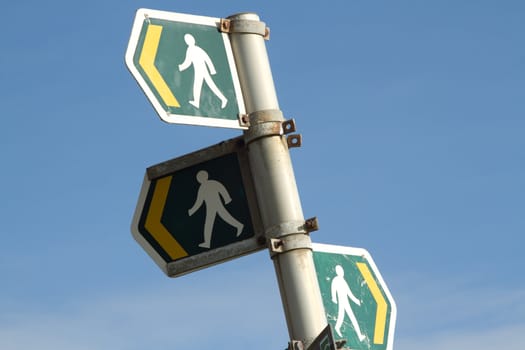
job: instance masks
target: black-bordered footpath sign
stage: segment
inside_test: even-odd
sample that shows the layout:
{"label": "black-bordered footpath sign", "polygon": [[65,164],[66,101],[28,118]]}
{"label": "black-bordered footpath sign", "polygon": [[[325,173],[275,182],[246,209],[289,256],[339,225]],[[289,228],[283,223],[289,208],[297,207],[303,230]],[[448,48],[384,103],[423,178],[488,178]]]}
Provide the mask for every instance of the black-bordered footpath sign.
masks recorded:
{"label": "black-bordered footpath sign", "polygon": [[169,123],[186,124],[243,129],[247,127],[239,123],[239,116],[245,114],[245,109],[235,62],[228,34],[220,31],[220,18],[209,17],[146,9],[139,9],[136,14],[125,58],[126,65],[162,120]]}
{"label": "black-bordered footpath sign", "polygon": [[307,350],[337,350],[337,346],[334,340],[332,332],[331,326],[329,323],[322,332],[316,337]]}
{"label": "black-bordered footpath sign", "polygon": [[396,318],[396,305],[388,288],[370,254],[365,249],[323,244],[312,244],[313,256],[320,289],[328,323],[334,328],[334,338],[339,339],[344,339],[348,348],[355,350],[392,350]]}
{"label": "black-bordered footpath sign", "polygon": [[147,169],[132,225],[132,234],[137,241],[168,276],[174,277],[260,250],[266,247],[244,142],[241,136],[210,147],[158,164]]}

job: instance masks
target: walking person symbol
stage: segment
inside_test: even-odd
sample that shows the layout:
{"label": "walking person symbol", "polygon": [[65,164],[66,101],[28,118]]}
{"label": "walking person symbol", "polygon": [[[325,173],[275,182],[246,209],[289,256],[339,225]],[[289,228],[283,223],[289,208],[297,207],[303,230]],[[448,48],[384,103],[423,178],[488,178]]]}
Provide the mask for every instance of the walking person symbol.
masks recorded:
{"label": "walking person symbol", "polygon": [[200,185],[194,205],[187,211],[190,217],[205,203],[206,213],[204,229],[204,242],[200,243],[199,247],[210,249],[213,228],[216,216],[218,215],[227,223],[236,228],[236,236],[238,237],[243,231],[244,225],[233,217],[227,210],[224,205],[229,204],[232,200],[224,185],[217,181],[208,179],[208,172],[204,170],[201,170],[197,173],[196,178]]}
{"label": "walking person symbol", "polygon": [[344,278],[344,269],[339,265],[335,266],[336,275],[331,282],[331,295],[333,303],[338,304],[338,314],[335,329],[338,335],[342,338],[341,329],[346,313],[350,319],[354,329],[357,333],[358,337],[361,342],[365,339],[365,335],[361,331],[359,325],[350,305],[349,299],[359,306],[361,305],[361,301],[354,296]]}
{"label": "walking person symbol", "polygon": [[224,109],[228,101],[226,98],[217,86],[211,76],[216,74],[215,66],[207,53],[200,47],[196,45],[194,37],[190,34],[185,34],[184,39],[188,47],[186,53],[184,62],[178,66],[180,73],[193,65],[194,70],[193,93],[193,99],[188,102],[198,109],[199,109],[201,92],[202,92],[203,82],[206,82],[211,90],[221,101],[221,109]]}

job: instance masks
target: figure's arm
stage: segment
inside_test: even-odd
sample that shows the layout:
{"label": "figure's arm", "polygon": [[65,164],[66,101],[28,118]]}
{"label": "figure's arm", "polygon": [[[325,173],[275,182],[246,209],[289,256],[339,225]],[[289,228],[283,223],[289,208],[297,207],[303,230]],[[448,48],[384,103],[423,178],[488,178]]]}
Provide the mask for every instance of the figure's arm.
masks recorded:
{"label": "figure's arm", "polygon": [[198,194],[196,200],[194,204],[188,211],[189,216],[191,216],[199,209],[203,202],[202,193],[201,189],[200,191],[199,189]]}
{"label": "figure's arm", "polygon": [[351,292],[350,288],[348,288],[348,292],[347,294],[348,296],[355,304],[360,305],[361,305],[361,301],[355,297],[353,293]]}
{"label": "figure's arm", "polygon": [[179,71],[183,71],[188,68],[191,65],[190,52],[189,48],[186,52],[186,56],[184,62],[178,65]]}
{"label": "figure's arm", "polygon": [[331,286],[331,298],[333,303],[337,304],[336,289],[336,284],[334,280],[333,279]]}
{"label": "figure's arm", "polygon": [[204,59],[207,66],[211,75],[215,75],[216,73],[215,67],[214,67],[213,63],[210,58],[206,53],[204,53],[205,55]]}
{"label": "figure's arm", "polygon": [[224,201],[225,204],[227,204],[231,202],[231,198],[228,192],[225,187],[221,184],[217,187],[219,187],[219,192]]}

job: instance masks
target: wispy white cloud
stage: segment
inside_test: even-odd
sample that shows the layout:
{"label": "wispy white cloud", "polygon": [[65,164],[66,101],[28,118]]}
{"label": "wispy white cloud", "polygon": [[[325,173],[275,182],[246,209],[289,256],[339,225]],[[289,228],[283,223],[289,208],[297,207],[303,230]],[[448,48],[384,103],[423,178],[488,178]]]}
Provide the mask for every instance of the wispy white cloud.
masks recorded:
{"label": "wispy white cloud", "polygon": [[[97,296],[74,294],[73,298],[57,306],[13,305],[0,315],[0,350],[27,350],[37,348],[41,350],[140,350],[158,348],[172,349],[226,347],[230,349],[284,349],[288,341],[287,331],[274,272],[269,268],[256,268],[257,274],[253,275],[253,269],[220,268],[173,280],[162,280],[158,284],[100,292]],[[517,287],[512,290],[475,284],[472,280],[455,281],[411,275],[392,279],[391,290],[399,308],[394,348],[405,350],[471,349],[482,350],[497,349],[516,350],[525,348],[525,341],[522,336],[525,331],[525,290]]]}
{"label": "wispy white cloud", "polygon": [[30,349],[49,350],[125,350],[141,350],[155,348],[183,349],[188,348],[211,348],[219,345],[231,348],[249,348],[253,349],[284,348],[288,340],[284,318],[277,290],[264,286],[274,277],[265,272],[255,279],[246,272],[222,278],[202,279],[194,278],[175,280],[168,286],[164,283],[145,287],[135,291],[121,290],[102,296],[78,296],[77,300],[66,302],[55,309],[35,310],[18,305],[0,317],[0,350],[26,350]]}
{"label": "wispy white cloud", "polygon": [[470,276],[460,280],[424,275],[415,275],[405,276],[396,280],[397,290],[394,294],[398,308],[398,318],[395,342],[395,348],[407,350],[424,348],[428,350],[439,349],[474,349],[478,350],[499,349],[515,350],[525,348],[525,339],[521,336],[525,330],[525,289],[519,286],[509,289],[507,285],[497,283],[480,274],[479,276]]}
{"label": "wispy white cloud", "polygon": [[510,325],[497,328],[467,331],[463,330],[450,330],[437,332],[433,334],[422,336],[418,336],[404,337],[395,342],[394,348],[408,350],[421,350],[419,349],[432,350],[454,349],[463,350],[467,349],[486,350],[502,349],[509,350],[521,350],[525,348],[525,340],[523,336],[525,333],[525,323]]}

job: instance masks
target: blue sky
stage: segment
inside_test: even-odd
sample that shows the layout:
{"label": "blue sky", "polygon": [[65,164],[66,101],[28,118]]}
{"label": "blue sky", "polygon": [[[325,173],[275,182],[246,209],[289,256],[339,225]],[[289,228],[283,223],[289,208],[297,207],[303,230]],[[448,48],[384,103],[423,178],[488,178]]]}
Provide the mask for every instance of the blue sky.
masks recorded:
{"label": "blue sky", "polygon": [[126,349],[185,348],[282,349],[289,342],[273,266],[267,252],[261,252],[176,279],[167,278],[131,237],[130,226],[146,167],[239,135],[239,131],[195,126],[168,125],[160,120],[125,66],[124,57],[135,12],[140,7],[217,17],[248,11],[257,12],[272,30],[267,46],[280,106],[287,118],[295,118],[304,146],[292,150],[292,159],[305,217],[318,216],[321,229],[311,235],[314,242],[366,248],[373,256],[397,303],[398,315],[394,349],[524,349],[525,322],[525,260],[523,254],[525,222],[525,48],[523,44],[525,5],[520,1],[345,1],[280,3],[243,1],[206,1],[44,2],[24,0],[3,5],[0,59],[0,93],[2,104],[2,126],[0,130],[1,179],[0,310],[0,347],[5,350]]}

